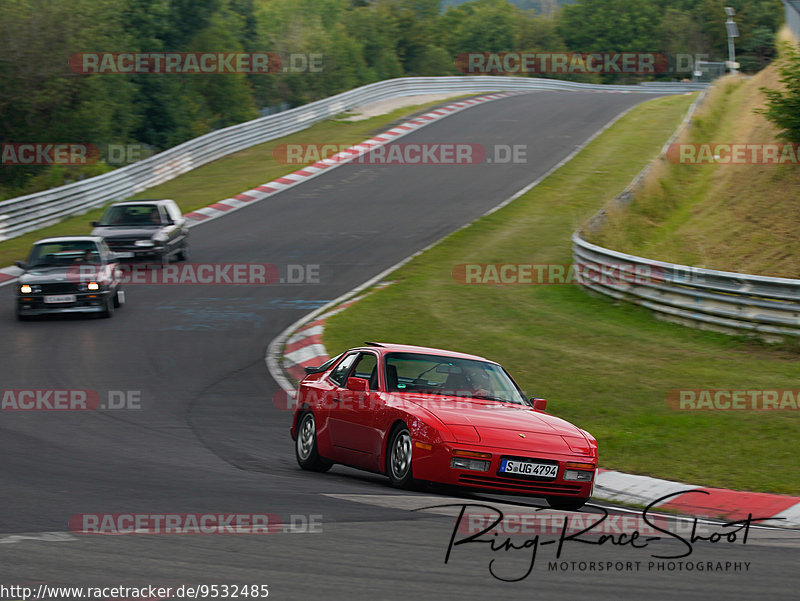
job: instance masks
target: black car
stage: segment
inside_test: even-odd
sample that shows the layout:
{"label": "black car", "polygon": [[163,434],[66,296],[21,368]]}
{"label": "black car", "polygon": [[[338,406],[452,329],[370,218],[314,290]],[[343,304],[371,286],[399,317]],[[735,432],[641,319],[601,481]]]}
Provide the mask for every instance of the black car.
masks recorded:
{"label": "black car", "polygon": [[124,293],[121,289],[119,264],[116,255],[111,251],[102,238],[95,236],[66,236],[42,239],[35,243],[26,262],[19,261],[15,264],[25,271],[19,278],[16,302],[16,315],[22,321],[34,316],[52,313],[97,313],[104,317],[110,317],[115,309],[124,303]]}
{"label": "black car", "polygon": [[172,259],[184,260],[188,259],[189,232],[179,208],[172,199],[117,202],[108,207],[99,221],[92,222],[94,229],[92,235],[103,237],[111,249],[123,260],[143,260],[167,264]]}

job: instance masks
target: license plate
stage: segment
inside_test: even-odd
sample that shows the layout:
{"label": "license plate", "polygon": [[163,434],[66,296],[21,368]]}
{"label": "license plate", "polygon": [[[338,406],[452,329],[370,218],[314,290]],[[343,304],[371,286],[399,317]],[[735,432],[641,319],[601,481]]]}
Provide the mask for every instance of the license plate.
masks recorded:
{"label": "license plate", "polygon": [[49,295],[44,297],[44,303],[52,304],[59,303],[71,303],[76,301],[76,295]]}
{"label": "license plate", "polygon": [[117,258],[133,258],[135,253],[126,251],[124,252],[117,252],[115,253]]}
{"label": "license plate", "polygon": [[500,467],[500,472],[510,474],[522,475],[549,478],[553,478],[557,477],[558,465],[546,464],[529,461],[502,459]]}

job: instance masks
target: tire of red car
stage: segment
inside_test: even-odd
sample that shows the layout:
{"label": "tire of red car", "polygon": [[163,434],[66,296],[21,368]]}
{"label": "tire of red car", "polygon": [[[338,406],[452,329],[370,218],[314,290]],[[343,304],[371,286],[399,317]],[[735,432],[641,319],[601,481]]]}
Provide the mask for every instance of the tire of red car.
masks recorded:
{"label": "tire of red car", "polygon": [[320,472],[324,472],[330,469],[332,462],[320,456],[318,452],[316,434],[316,424],[313,413],[309,412],[304,412],[298,418],[298,422],[295,446],[295,452],[297,461],[301,468],[305,470]]}
{"label": "tire of red car", "polygon": [[392,431],[386,453],[386,471],[392,485],[397,488],[408,489],[414,488],[416,483],[413,477],[412,454],[413,445],[408,427],[403,423],[399,423]]}
{"label": "tire of red car", "polygon": [[568,511],[576,511],[582,508],[589,499],[587,498],[552,497],[551,497],[545,498],[552,509]]}

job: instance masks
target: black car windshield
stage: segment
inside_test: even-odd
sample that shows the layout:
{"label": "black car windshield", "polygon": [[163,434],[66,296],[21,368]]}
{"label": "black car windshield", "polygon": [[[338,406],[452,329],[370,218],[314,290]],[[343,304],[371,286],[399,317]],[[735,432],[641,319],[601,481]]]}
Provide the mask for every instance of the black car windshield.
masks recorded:
{"label": "black car windshield", "polygon": [[501,366],[484,361],[418,353],[396,352],[385,355],[385,372],[388,392],[413,392],[417,394],[446,395],[530,405],[518,387]]}
{"label": "black car windshield", "polygon": [[133,227],[159,226],[164,224],[158,206],[151,204],[142,204],[140,205],[118,205],[112,206],[107,209],[98,223],[99,226],[108,227],[122,226]]}
{"label": "black car windshield", "polygon": [[48,267],[67,267],[72,265],[91,264],[100,264],[100,258],[96,244],[91,241],[65,241],[61,242],[51,242],[35,244],[29,256],[28,265],[29,269]]}

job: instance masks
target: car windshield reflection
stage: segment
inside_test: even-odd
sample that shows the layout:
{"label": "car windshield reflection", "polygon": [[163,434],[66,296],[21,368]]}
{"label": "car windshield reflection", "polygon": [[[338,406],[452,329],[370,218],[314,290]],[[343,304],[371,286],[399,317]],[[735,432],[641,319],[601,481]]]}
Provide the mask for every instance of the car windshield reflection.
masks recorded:
{"label": "car windshield reflection", "polygon": [[529,405],[528,401],[507,373],[498,365],[483,361],[453,357],[413,353],[398,352],[385,355],[385,373],[388,392],[412,392],[416,394],[441,395],[462,397],[499,402]]}
{"label": "car windshield reflection", "polygon": [[72,242],[39,244],[34,246],[28,259],[28,269],[37,269],[53,267],[67,267],[75,265],[95,265],[100,263],[100,258],[95,245],[91,242]]}
{"label": "car windshield reflection", "polygon": [[162,217],[157,206],[150,204],[136,205],[112,206],[105,212],[97,225],[101,227],[137,227],[160,226],[164,224]]}

